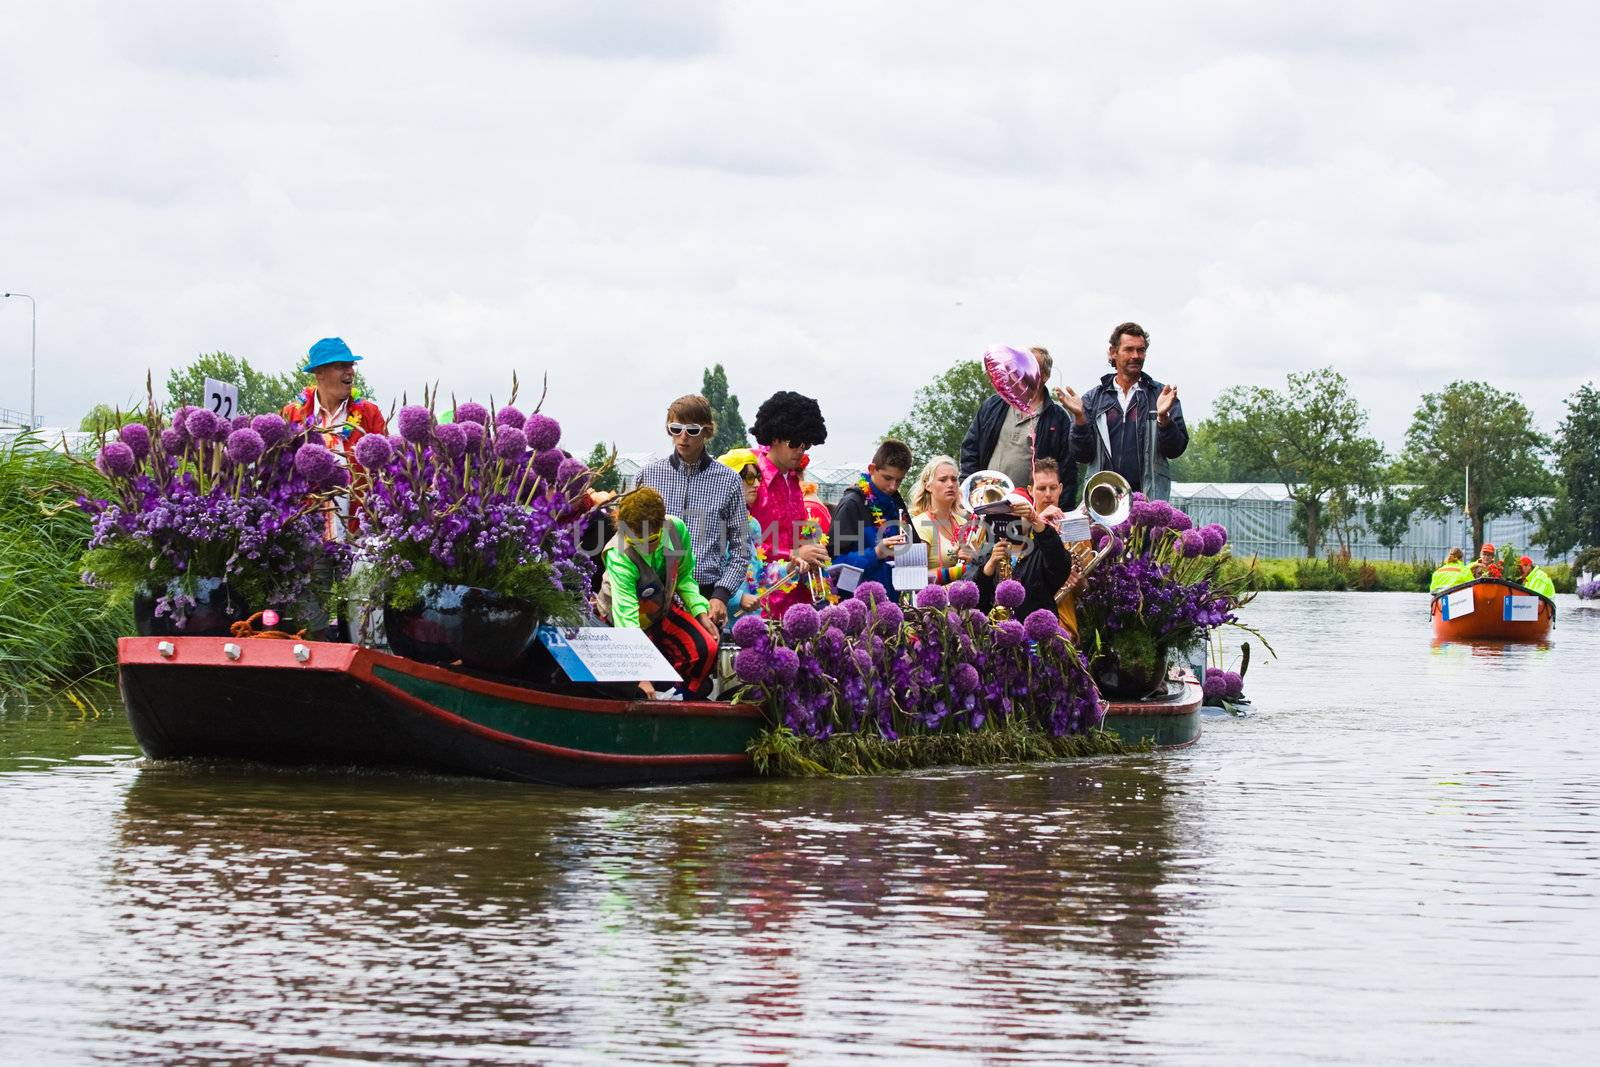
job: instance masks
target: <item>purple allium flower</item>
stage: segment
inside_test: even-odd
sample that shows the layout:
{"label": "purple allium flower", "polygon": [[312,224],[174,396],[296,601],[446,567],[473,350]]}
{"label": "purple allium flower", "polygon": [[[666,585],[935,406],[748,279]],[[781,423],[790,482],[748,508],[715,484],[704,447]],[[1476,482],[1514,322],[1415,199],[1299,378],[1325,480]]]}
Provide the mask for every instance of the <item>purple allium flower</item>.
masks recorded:
{"label": "purple allium flower", "polygon": [[287,437],[289,432],[288,423],[280,415],[273,413],[254,416],[251,421],[251,428],[260,435],[264,443],[269,447],[277,443]]}
{"label": "purple allium flower", "polygon": [[1161,500],[1147,501],[1148,524],[1154,529],[1171,527],[1174,510],[1170,504]]}
{"label": "purple allium flower", "polygon": [[225,427],[231,429],[219,416],[207,409],[201,408],[190,411],[183,425],[185,432],[193,439],[199,441],[207,441],[216,439],[220,433],[225,436]]}
{"label": "purple allium flower", "polygon": [[734,670],[744,682],[759,684],[766,681],[772,673],[773,663],[771,655],[765,650],[754,647],[745,647],[734,656]]}
{"label": "purple allium flower", "polygon": [[265,450],[265,443],[259,434],[252,428],[244,427],[233,430],[227,439],[225,450],[227,457],[234,463],[243,465],[252,463],[259,459]]}
{"label": "purple allium flower", "polygon": [[433,429],[433,417],[428,408],[420,405],[410,405],[401,409],[396,418],[396,424],[400,435],[408,442],[419,445],[427,444]]}
{"label": "purple allium flower", "polygon": [[484,425],[488,420],[488,409],[483,405],[473,401],[467,401],[456,406],[453,419],[456,424],[473,423]]}
{"label": "purple allium flower", "polygon": [[962,663],[957,665],[952,676],[952,684],[956,693],[963,695],[970,693],[977,689],[980,682],[980,677],[976,667],[969,663]]}
{"label": "purple allium flower", "polygon": [[100,451],[95,462],[97,468],[108,477],[128,477],[136,469],[138,462],[133,449],[128,445],[120,441],[114,441],[106,444]]}
{"label": "purple allium flower", "polygon": [[501,424],[496,433],[494,444],[495,454],[503,460],[510,462],[522,458],[526,451],[526,439],[521,430],[512,426]]}
{"label": "purple allium flower", "polygon": [[393,458],[394,450],[388,438],[380,434],[366,434],[357,441],[354,447],[354,455],[357,462],[369,471],[376,471],[387,466]]}
{"label": "purple allium flower", "polygon": [[174,411],[171,422],[171,427],[187,434],[186,427],[187,419],[189,415],[201,409],[192,405],[181,405]]}
{"label": "purple allium flower", "polygon": [[888,599],[888,595],[883,585],[876,581],[868,581],[860,582],[854,592],[853,598],[869,604]]}
{"label": "purple allium flower", "polygon": [[942,586],[930,585],[918,590],[915,599],[915,603],[918,608],[941,609],[947,607],[949,600],[948,591]]}
{"label": "purple allium flower", "polygon": [[144,423],[132,422],[121,427],[119,431],[119,440],[131,449],[137,462],[142,463],[149,453],[152,441],[149,428]]}
{"label": "purple allium flower", "polygon": [[816,635],[820,628],[820,620],[814,606],[804,603],[796,603],[789,607],[782,616],[782,629],[785,637],[794,642],[804,641]]}
{"label": "purple allium flower", "polygon": [[1193,520],[1188,514],[1173,506],[1172,510],[1171,528],[1177,531],[1182,532],[1187,531],[1194,528]]}
{"label": "purple allium flower", "polygon": [[1198,531],[1190,529],[1184,531],[1177,540],[1177,547],[1181,555],[1186,558],[1200,557],[1204,552],[1206,542],[1204,536]]}
{"label": "purple allium flower", "polygon": [[1228,537],[1226,528],[1219,524],[1213,523],[1202,528],[1201,533],[1205,541],[1206,548],[1205,555],[1210,556],[1217,555],[1227,543]]}
{"label": "purple allium flower", "polygon": [[1227,685],[1224,671],[1208,668],[1205,672],[1205,676],[1202,686],[1204,696],[1208,699],[1220,699],[1225,698]]}
{"label": "purple allium flower", "polygon": [[461,428],[465,437],[467,453],[474,454],[480,453],[487,435],[483,424],[477,421],[457,422]]}
{"label": "purple allium flower", "polygon": [[531,448],[542,451],[556,448],[560,440],[561,432],[560,424],[552,417],[537,412],[528,416],[521,427],[526,435]]}
{"label": "purple allium flower", "polygon": [[962,579],[952,583],[947,587],[948,602],[951,607],[964,611],[975,609],[979,605],[981,598],[980,590],[974,581]]}
{"label": "purple allium flower", "polygon": [[794,682],[799,672],[800,666],[800,657],[794,650],[784,647],[777,647],[770,652],[774,679],[782,684],[790,684]]}
{"label": "purple allium flower", "polygon": [[572,489],[586,488],[588,479],[588,468],[583,462],[574,458],[565,458],[558,466],[556,477],[553,482],[560,487]]}
{"label": "purple allium flower", "polygon": [[452,458],[462,455],[467,449],[467,437],[466,432],[460,424],[448,423],[436,427],[434,431],[435,440],[444,453]]}
{"label": "purple allium flower", "polygon": [[842,629],[848,615],[837,605],[829,604],[819,610],[819,621],[824,630],[831,629]]}
{"label": "purple allium flower", "polygon": [[1243,685],[1241,674],[1233,671],[1223,671],[1223,678],[1225,687],[1223,695],[1230,699],[1236,699],[1242,695]]}
{"label": "purple allium flower", "polygon": [[760,616],[756,614],[747,614],[737,620],[732,629],[732,634],[735,644],[741,647],[750,647],[767,636],[767,628],[766,621]]}
{"label": "purple allium flower", "polygon": [[535,473],[548,482],[555,483],[558,476],[560,465],[567,457],[558,449],[553,449],[535,453],[531,461]]}
{"label": "purple allium flower", "polygon": [[161,431],[160,438],[163,450],[170,455],[183,449],[185,442],[185,437],[180,430],[169,427]]}
{"label": "purple allium flower", "polygon": [[337,459],[331,451],[322,445],[314,443],[306,443],[296,452],[294,460],[294,469],[314,487],[322,487],[331,481],[339,466]]}
{"label": "purple allium flower", "polygon": [[1015,610],[1026,600],[1026,587],[1016,579],[1008,578],[998,584],[995,591],[995,600],[996,604],[1009,610]]}
{"label": "purple allium flower", "polygon": [[1001,647],[1014,648],[1021,645],[1027,639],[1023,624],[1013,619],[1006,619],[995,625],[995,640]]}
{"label": "purple allium flower", "polygon": [[229,423],[230,429],[234,431],[251,427],[252,416],[244,414],[239,414],[234,416]]}
{"label": "purple allium flower", "polygon": [[897,603],[891,600],[886,600],[876,604],[874,610],[876,618],[873,628],[884,633],[891,633],[899,628],[904,622],[904,613]]}
{"label": "purple allium flower", "polygon": [[1029,641],[1042,642],[1059,634],[1060,630],[1059,618],[1051,609],[1040,608],[1029,614],[1023,623],[1024,632]]}
{"label": "purple allium flower", "polygon": [[[852,599],[841,601],[839,606],[846,614],[845,631],[852,635],[860,633],[866,625],[869,613],[868,604],[864,599]],[[861,585],[877,585],[877,583],[868,582]],[[859,597],[861,587],[858,585],[857,593]],[[880,592],[883,588],[878,584]]]}
{"label": "purple allium flower", "polygon": [[520,430],[526,422],[525,416],[515,407],[507,406],[499,409],[494,416],[494,422],[497,427],[512,427]]}

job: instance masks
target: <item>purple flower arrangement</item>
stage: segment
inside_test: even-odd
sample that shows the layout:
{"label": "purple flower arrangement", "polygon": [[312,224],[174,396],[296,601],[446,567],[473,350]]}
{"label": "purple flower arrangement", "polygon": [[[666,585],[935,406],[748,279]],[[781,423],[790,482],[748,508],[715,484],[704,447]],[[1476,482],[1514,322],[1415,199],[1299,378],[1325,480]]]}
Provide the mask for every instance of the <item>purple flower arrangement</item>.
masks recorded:
{"label": "purple flower arrangement", "polygon": [[765,705],[774,722],[803,737],[822,741],[838,735],[871,735],[890,741],[912,736],[1016,729],[1058,738],[1085,734],[1101,725],[1105,709],[1083,659],[1051,611],[1037,611],[1020,623],[1000,608],[991,616],[976,610],[978,589],[967,580],[945,587],[931,586],[919,592],[914,607],[902,607],[876,582],[863,582],[852,598],[818,611],[805,603],[790,607],[776,624],[753,614],[740,619],[731,633],[739,648],[733,665],[748,698]]}
{"label": "purple flower arrangement", "polygon": [[1588,581],[1579,581],[1576,585],[1576,595],[1582,599],[1600,599],[1600,579],[1592,579]]}
{"label": "purple flower arrangement", "polygon": [[170,617],[180,629],[201,579],[222,579],[251,609],[305,607],[330,591],[311,587],[314,570],[330,584],[349,571],[349,551],[344,545],[324,540],[324,508],[349,485],[349,474],[328,450],[277,415],[242,416],[229,423],[205,408],[178,407],[167,426],[159,413],[121,427],[114,439],[104,442],[93,462],[107,483],[104,498],[78,497],[77,505],[92,517],[92,535],[84,561],[84,581],[126,594],[144,589],[156,597],[156,614]]}
{"label": "purple flower arrangement", "polygon": [[1217,523],[1197,528],[1187,514],[1164,501],[1150,500],[1135,491],[1128,519],[1107,532],[1095,529],[1093,547],[1100,548],[1108,536],[1115,542],[1112,554],[1086,578],[1076,597],[1076,610],[1092,662],[1106,656],[1147,671],[1165,669],[1158,661],[1167,647],[1191,645],[1219,626],[1237,623],[1236,610],[1250,600],[1246,576],[1224,577],[1228,531]]}
{"label": "purple flower arrangement", "polygon": [[586,515],[590,471],[559,450],[560,428],[556,420],[537,412],[526,416],[510,405],[493,412],[479,403],[457,404],[453,421],[439,423],[427,405],[404,406],[395,418],[395,436],[366,436],[355,446],[364,500],[364,526],[355,548],[359,558],[371,564],[376,596],[395,607],[414,606],[427,586],[462,585],[484,588],[528,601],[544,618],[576,622],[588,592],[592,563],[580,550],[579,538]]}

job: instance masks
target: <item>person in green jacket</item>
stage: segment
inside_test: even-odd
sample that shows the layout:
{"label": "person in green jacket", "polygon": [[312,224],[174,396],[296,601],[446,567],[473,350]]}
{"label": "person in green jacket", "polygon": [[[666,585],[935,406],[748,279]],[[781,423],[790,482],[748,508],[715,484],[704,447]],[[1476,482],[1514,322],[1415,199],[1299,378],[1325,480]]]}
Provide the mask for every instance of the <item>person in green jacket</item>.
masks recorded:
{"label": "person in green jacket", "polygon": [[1522,585],[1530,590],[1553,600],[1555,593],[1553,581],[1543,569],[1534,565],[1530,557],[1525,555],[1519,558],[1520,567],[1522,572],[1520,581]]}
{"label": "person in green jacket", "polygon": [[1471,581],[1474,575],[1464,561],[1462,548],[1453,546],[1449,551],[1444,562],[1432,575],[1429,590],[1431,594]]}
{"label": "person in green jacket", "polygon": [[[685,696],[702,699],[709,691],[719,645],[718,634],[695,576],[695,561],[687,525],[683,519],[667,514],[660,494],[654,488],[642,487],[624,496],[617,508],[617,531],[602,553],[604,574],[598,596],[599,613],[613,626],[643,628],[655,646],[682,677]],[[646,696],[654,696],[654,687],[647,681],[638,682]]]}

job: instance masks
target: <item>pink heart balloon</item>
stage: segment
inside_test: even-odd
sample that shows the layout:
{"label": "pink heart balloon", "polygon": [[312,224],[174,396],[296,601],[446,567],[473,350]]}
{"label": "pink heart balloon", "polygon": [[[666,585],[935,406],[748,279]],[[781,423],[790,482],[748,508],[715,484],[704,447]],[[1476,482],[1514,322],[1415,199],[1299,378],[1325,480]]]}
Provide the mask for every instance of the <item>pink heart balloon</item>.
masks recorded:
{"label": "pink heart balloon", "polygon": [[1002,345],[991,345],[985,351],[982,358],[985,369],[998,395],[1014,408],[1025,414],[1029,412],[1040,380],[1040,369],[1037,359],[1033,354]]}

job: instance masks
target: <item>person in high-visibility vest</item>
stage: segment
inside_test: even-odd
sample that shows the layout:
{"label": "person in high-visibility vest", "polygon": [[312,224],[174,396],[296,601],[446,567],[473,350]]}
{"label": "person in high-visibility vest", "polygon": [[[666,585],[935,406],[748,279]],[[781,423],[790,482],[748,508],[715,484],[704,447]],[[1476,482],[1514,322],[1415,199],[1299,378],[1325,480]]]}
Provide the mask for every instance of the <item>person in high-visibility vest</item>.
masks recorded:
{"label": "person in high-visibility vest", "polygon": [[1473,577],[1472,570],[1464,563],[1463,552],[1460,547],[1453,547],[1449,551],[1443,564],[1435,570],[1430,581],[1429,593],[1433,593],[1471,581]]}
{"label": "person in high-visibility vest", "polygon": [[1520,581],[1522,585],[1530,590],[1553,600],[1555,593],[1553,581],[1543,569],[1534,565],[1530,557],[1525,555],[1519,558],[1520,567],[1522,572]]}

